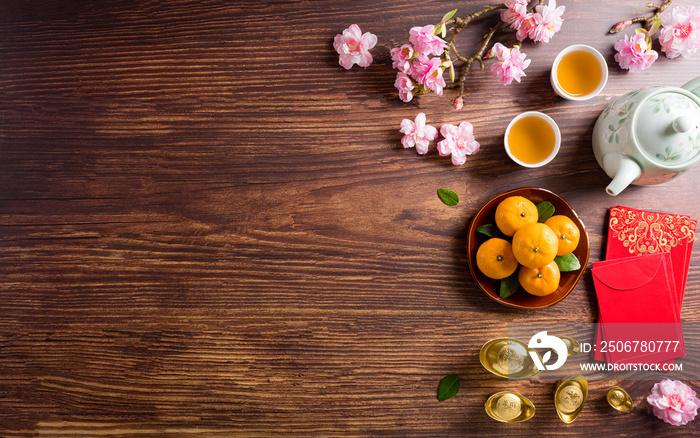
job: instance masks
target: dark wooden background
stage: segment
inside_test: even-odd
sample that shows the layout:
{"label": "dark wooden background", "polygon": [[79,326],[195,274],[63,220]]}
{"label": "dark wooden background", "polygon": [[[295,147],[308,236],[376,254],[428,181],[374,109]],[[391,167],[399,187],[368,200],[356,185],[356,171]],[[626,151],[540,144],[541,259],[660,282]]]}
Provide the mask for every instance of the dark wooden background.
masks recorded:
{"label": "dark wooden background", "polygon": [[[526,43],[523,49],[533,61],[522,84],[503,87],[486,71],[472,70],[463,111],[451,109],[452,91],[403,104],[396,95],[389,51],[407,40],[410,27],[434,23],[456,6],[462,15],[480,8],[484,2],[268,1],[3,0],[0,4],[0,436],[540,436],[687,436],[700,433],[698,421],[677,429],[655,418],[645,400],[653,381],[592,382],[586,409],[575,423],[566,426],[557,418],[552,402],[555,382],[508,382],[486,373],[476,359],[482,342],[502,333],[508,322],[595,322],[598,311],[590,271],[566,300],[546,310],[524,311],[501,307],[478,290],[468,271],[465,228],[481,204],[498,193],[521,186],[540,186],[562,195],[583,218],[591,239],[591,263],[603,258],[607,207],[617,205],[687,214],[700,220],[700,167],[664,185],[627,189],[616,199],[603,192],[609,180],[595,161],[590,147],[592,124],[611,98],[647,84],[680,85],[700,74],[700,58],[670,60],[663,56],[648,71],[628,73],[616,67],[612,45],[620,38],[605,33],[617,21],[647,12],[642,0],[611,2],[565,1],[564,28],[547,44]],[[608,60],[611,78],[601,96],[586,102],[563,101],[549,87],[549,68],[557,52],[574,42],[594,45]],[[508,160],[501,142],[508,121],[526,109],[546,112],[558,122],[563,136],[561,153],[543,169],[522,169]],[[400,146],[399,122],[422,111],[433,126],[470,120],[483,149],[460,168],[438,155],[433,144],[427,157]],[[344,71],[332,46],[333,36],[354,23],[378,36],[372,66]],[[519,390],[536,404],[538,414],[525,424],[499,424],[486,416],[482,405],[489,395],[503,389]],[[695,247],[682,314],[684,322],[700,323],[700,274]],[[604,399],[606,389],[619,382],[633,395],[636,410],[626,416],[611,410]],[[462,377],[461,393],[447,402],[436,401],[438,380],[454,372]],[[461,35],[458,45],[468,52],[497,17],[492,15]],[[454,189],[462,201],[455,207],[444,206],[435,194],[439,187]]]}

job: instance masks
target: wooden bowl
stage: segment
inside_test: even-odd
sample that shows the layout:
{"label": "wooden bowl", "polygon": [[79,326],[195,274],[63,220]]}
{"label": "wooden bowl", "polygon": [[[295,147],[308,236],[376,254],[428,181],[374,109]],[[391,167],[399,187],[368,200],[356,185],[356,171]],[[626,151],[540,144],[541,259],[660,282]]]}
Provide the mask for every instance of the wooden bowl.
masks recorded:
{"label": "wooden bowl", "polygon": [[[505,305],[520,308],[531,309],[547,307],[557,303],[565,298],[574,288],[582,276],[589,260],[589,241],[585,226],[571,206],[563,199],[552,192],[540,188],[524,187],[502,193],[489,200],[474,216],[469,227],[467,245],[469,267],[473,278],[481,290],[494,300]],[[578,259],[581,265],[580,270],[569,272],[562,272],[559,286],[557,290],[551,294],[542,297],[529,294],[521,288],[508,298],[501,298],[497,289],[498,281],[486,277],[478,268],[476,262],[476,253],[479,245],[489,238],[476,232],[478,227],[485,224],[495,224],[495,212],[499,203],[510,196],[522,196],[537,204],[543,201],[549,201],[555,208],[554,215],[564,215],[572,219],[579,229],[580,233],[580,241],[573,253]]]}

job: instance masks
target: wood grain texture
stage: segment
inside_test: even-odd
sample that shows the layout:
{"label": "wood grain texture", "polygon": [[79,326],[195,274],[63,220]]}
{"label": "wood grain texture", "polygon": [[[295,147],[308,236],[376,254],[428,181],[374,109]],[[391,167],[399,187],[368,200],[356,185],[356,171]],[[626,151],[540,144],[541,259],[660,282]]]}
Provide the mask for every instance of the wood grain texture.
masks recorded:
{"label": "wood grain texture", "polygon": [[[627,189],[616,199],[604,194],[608,180],[591,154],[591,129],[609,99],[641,86],[656,84],[680,85],[698,75],[700,57],[679,60],[659,59],[648,71],[628,73],[616,68],[612,46],[619,37],[604,35],[614,22],[646,12],[642,2],[561,1],[566,7],[564,28],[547,44],[524,44],[532,63],[522,84],[503,87],[486,71],[472,70],[463,111],[451,110],[451,92],[403,103],[396,97],[389,50],[406,41],[410,27],[434,22],[456,6],[463,14],[481,7],[481,2],[184,1],[6,0],[0,3],[0,436],[505,436],[687,436],[700,434],[697,422],[675,429],[656,419],[645,401],[652,382],[622,381],[637,403],[633,414],[617,415],[605,404],[604,393],[614,382],[594,382],[582,417],[567,427],[557,419],[552,403],[554,382],[508,382],[491,377],[478,363],[478,348],[513,322],[596,321],[598,309],[589,271],[566,301],[539,311],[506,310],[479,291],[468,273],[465,232],[473,213],[493,195],[520,186],[539,186],[560,194],[576,209],[590,232],[591,262],[603,259],[607,209],[613,205],[672,211],[700,219],[700,168],[660,186]],[[610,79],[601,96],[586,102],[567,102],[555,96],[549,83],[549,68],[556,53],[572,43],[587,43],[601,50],[610,65]],[[523,169],[509,161],[502,148],[502,136],[511,118],[525,110],[545,111],[558,122],[564,138],[559,156],[542,170]],[[458,168],[432,150],[424,157],[400,146],[399,122],[422,111],[433,125],[471,121],[483,149]],[[341,69],[331,38],[354,22],[380,38],[370,68]],[[503,389],[519,390],[535,403],[538,414],[525,424],[498,425],[484,414],[483,403],[490,394]],[[700,323],[700,274],[695,247],[682,315],[686,323]],[[435,397],[439,379],[452,372],[463,377],[460,395],[441,404]],[[478,22],[460,41],[468,49],[494,21],[495,16]],[[455,207],[444,206],[434,192],[440,187],[453,189],[462,201]]]}

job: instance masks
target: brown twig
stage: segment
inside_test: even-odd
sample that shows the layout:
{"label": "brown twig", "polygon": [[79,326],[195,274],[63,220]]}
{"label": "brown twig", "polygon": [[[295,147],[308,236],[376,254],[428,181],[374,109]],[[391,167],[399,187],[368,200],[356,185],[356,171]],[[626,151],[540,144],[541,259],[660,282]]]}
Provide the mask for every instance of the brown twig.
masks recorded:
{"label": "brown twig", "polygon": [[508,7],[504,4],[497,4],[483,7],[482,9],[471,14],[469,14],[461,18],[457,17],[451,19],[445,22],[445,24],[455,24],[455,27],[452,29],[453,33],[449,41],[452,42],[458,33],[462,31],[470,22],[479,17],[487,13],[500,9],[505,9]]}
{"label": "brown twig", "polygon": [[[488,5],[477,11],[462,17],[454,17],[438,24],[438,29],[442,26],[452,25],[450,38],[446,41],[447,45],[447,49],[442,57],[444,60],[452,63],[449,69],[454,69],[454,63],[459,62],[463,63],[461,71],[457,79],[443,88],[449,89],[459,88],[459,93],[455,101],[455,109],[461,108],[462,96],[463,98],[466,79],[470,69],[474,62],[478,62],[482,71],[484,68],[484,56],[495,34],[500,31],[506,32],[514,30],[507,27],[504,29],[506,23],[500,21],[490,29],[488,33],[484,36],[481,44],[475,53],[468,57],[466,57],[460,54],[455,44],[455,38],[474,20],[488,13],[508,8],[504,3]],[[537,4],[530,11],[534,11],[536,7],[544,4],[544,0],[538,0]],[[447,27],[442,27],[443,33]],[[459,100],[460,104],[456,104]]]}
{"label": "brown twig", "polygon": [[[458,79],[447,87],[445,88],[455,88],[459,85],[459,91],[458,98],[462,97],[464,93],[464,85],[469,71],[472,65],[475,61],[478,61],[482,70],[484,69],[483,58],[484,54],[493,36],[502,27],[503,23],[502,21],[490,29],[490,31],[485,35],[482,43],[478,50],[473,55],[468,58],[458,57],[459,60],[465,63]],[[455,47],[452,43],[450,47]]]}
{"label": "brown twig", "polygon": [[484,36],[484,40],[478,50],[474,54],[469,57],[461,56],[454,43],[455,38],[460,32],[466,28],[469,23],[485,14],[498,10],[507,8],[506,4],[497,4],[485,6],[480,10],[462,17],[456,17],[446,21],[444,25],[455,24],[451,30],[452,34],[447,43],[450,52],[454,53],[454,60],[447,53],[447,60],[464,62],[464,65],[458,79],[445,88],[454,88],[459,87],[459,94],[457,98],[461,98],[464,93],[464,84],[470,68],[475,61],[479,62],[481,69],[483,69],[483,56],[494,34],[502,27],[503,23],[501,22],[495,26]]}
{"label": "brown twig", "polygon": [[666,0],[660,5],[656,5],[652,3],[647,3],[645,6],[649,8],[655,9],[654,14],[649,17],[640,16],[630,19],[621,21],[617,23],[610,29],[609,33],[616,33],[621,31],[630,25],[634,23],[643,23],[642,27],[649,30],[654,20],[661,14],[669,7],[673,0]]}

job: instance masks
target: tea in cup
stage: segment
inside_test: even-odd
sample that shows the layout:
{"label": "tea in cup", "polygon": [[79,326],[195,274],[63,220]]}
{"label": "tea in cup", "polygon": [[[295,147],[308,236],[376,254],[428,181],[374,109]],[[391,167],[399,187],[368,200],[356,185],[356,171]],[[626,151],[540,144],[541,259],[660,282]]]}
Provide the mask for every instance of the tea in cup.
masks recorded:
{"label": "tea in cup", "polygon": [[601,54],[595,49],[586,45],[572,45],[561,51],[555,59],[552,66],[550,78],[553,89],[560,96],[569,100],[587,100],[599,94],[607,83],[608,75],[607,63]]}
{"label": "tea in cup", "polygon": [[532,168],[543,166],[551,161],[558,153],[561,141],[560,131],[556,123],[552,118],[541,112],[530,111],[520,114],[511,121],[506,130],[504,138],[505,150],[509,157],[515,162],[522,166]]}

